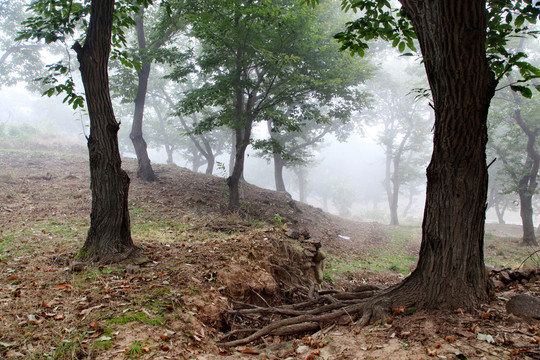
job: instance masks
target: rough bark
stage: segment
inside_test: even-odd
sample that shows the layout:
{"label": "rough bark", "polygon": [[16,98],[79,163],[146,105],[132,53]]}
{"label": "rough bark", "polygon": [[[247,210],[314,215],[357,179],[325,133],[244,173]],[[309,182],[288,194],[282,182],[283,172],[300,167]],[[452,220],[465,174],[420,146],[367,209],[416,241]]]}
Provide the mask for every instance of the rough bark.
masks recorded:
{"label": "rough bark", "polygon": [[487,194],[487,169],[485,151],[487,139],[487,117],[489,105],[496,85],[496,81],[487,61],[485,49],[486,29],[485,0],[434,0],[430,1],[400,0],[405,11],[411,19],[421,47],[426,71],[433,98],[433,107],[435,111],[434,144],[432,158],[427,170],[427,188],[419,263],[415,271],[387,296],[393,302],[398,302],[404,305],[413,304],[420,307],[453,309],[458,308],[472,309],[489,298],[489,288],[483,258],[484,225]]}
{"label": "rough bark", "polygon": [[[147,151],[147,144],[143,137],[143,133],[142,128],[147,90],[148,86],[148,81],[151,69],[151,63],[143,56],[141,68],[138,73],[138,82],[137,93],[134,102],[135,106],[132,127],[130,135],[136,154],[138,162],[137,176],[143,180],[148,181],[154,181],[157,179],[152,167]],[[140,50],[146,50],[146,41],[143,21],[144,11],[142,8],[135,18],[138,45]]]}
{"label": "rough bark", "polygon": [[128,205],[129,176],[122,170],[117,135],[119,125],[115,118],[109,91],[108,64],[114,5],[114,0],[93,0],[91,6],[91,16],[84,47],[77,42],[73,47],[77,54],[84,86],[90,121],[90,132],[88,142],[91,182],[92,203],[90,228],[85,242],[79,254],[83,258],[103,263],[120,261],[136,253],[137,249],[131,239]]}

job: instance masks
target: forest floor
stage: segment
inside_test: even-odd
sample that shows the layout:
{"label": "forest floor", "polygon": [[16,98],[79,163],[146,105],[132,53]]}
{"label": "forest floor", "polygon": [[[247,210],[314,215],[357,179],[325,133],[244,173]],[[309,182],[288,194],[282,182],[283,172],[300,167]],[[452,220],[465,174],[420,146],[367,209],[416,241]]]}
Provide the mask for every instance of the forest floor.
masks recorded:
{"label": "forest floor", "polygon": [[[124,159],[124,166],[132,178],[129,203],[133,238],[150,262],[82,267],[75,259],[88,230],[91,201],[87,156],[84,148],[64,145],[41,147],[4,144],[0,150],[0,358],[49,359],[422,359],[538,359],[539,321],[522,319],[506,313],[505,302],[517,293],[540,294],[539,276],[500,286],[494,299],[474,312],[429,312],[409,310],[392,314],[385,323],[375,323],[358,330],[354,324],[327,326],[314,333],[297,336],[267,336],[245,346],[223,348],[219,342],[226,332],[238,326],[238,320],[227,311],[243,303],[270,306],[294,302],[299,295],[292,279],[301,270],[305,279],[296,278],[298,283],[312,279],[311,265],[302,252],[302,238],[295,240],[294,232],[309,233],[313,241],[320,242],[327,256],[322,289],[349,290],[362,284],[391,285],[400,281],[414,268],[420,243],[420,227],[392,227],[379,224],[348,221],[290,199],[288,195],[262,189],[246,184],[242,188],[243,197],[241,210],[236,214],[226,213],[227,191],[225,179],[197,173],[175,166],[154,165],[159,181],[147,184],[135,178],[136,161]],[[496,269],[507,267],[517,268],[534,249],[519,247],[519,226],[488,225],[486,232],[486,262]],[[253,316],[244,326],[260,327],[264,318]],[[538,267],[538,258],[533,255],[524,266]]]}

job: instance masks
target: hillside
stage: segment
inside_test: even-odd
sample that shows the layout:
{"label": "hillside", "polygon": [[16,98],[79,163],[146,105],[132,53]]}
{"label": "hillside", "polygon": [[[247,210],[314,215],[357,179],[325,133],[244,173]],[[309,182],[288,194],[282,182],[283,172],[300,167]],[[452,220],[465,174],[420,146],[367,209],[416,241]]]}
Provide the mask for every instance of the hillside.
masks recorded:
{"label": "hillside", "polygon": [[[243,202],[239,214],[226,212],[227,195],[225,179],[196,173],[176,166],[155,165],[158,182],[144,183],[134,177],[136,162],[130,158],[123,161],[131,177],[130,206],[133,239],[150,261],[104,266],[86,267],[74,259],[83,242],[88,225],[91,202],[86,152],[78,147],[34,148],[0,151],[0,353],[9,358],[52,359],[117,359],[130,358],[153,359],[241,359],[307,359],[420,358],[435,348],[450,359],[461,353],[466,358],[509,358],[513,349],[529,349],[536,335],[527,328],[535,324],[510,318],[504,311],[504,302],[497,300],[475,314],[428,314],[419,312],[403,316],[396,315],[385,324],[373,324],[363,330],[355,329],[354,325],[326,327],[307,337],[270,336],[251,344],[230,349],[221,347],[218,342],[230,330],[262,326],[267,319],[260,316],[238,318],[228,310],[242,306],[269,306],[299,302],[315,281],[313,257],[319,246],[327,254],[324,282],[316,288],[346,290],[368,283],[386,286],[397,282],[413,267],[419,244],[419,229],[386,227],[375,223],[361,223],[345,220],[291,199],[287,194],[266,190],[247,184],[242,185]],[[487,252],[493,262],[502,262],[501,241],[515,241],[492,236]],[[530,283],[500,290],[508,292],[522,291],[539,292],[534,280]],[[495,345],[477,339],[477,334],[493,334]],[[533,353],[522,350],[519,356]]]}

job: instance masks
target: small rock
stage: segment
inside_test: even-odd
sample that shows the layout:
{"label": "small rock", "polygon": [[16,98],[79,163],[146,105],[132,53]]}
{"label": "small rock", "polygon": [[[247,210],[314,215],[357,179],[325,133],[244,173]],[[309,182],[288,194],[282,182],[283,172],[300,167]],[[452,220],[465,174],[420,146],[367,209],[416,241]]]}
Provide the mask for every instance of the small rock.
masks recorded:
{"label": "small rock", "polygon": [[306,353],[310,351],[312,349],[309,346],[305,345],[301,345],[296,349],[296,353],[299,355],[305,354]]}
{"label": "small rock", "polygon": [[515,296],[509,300],[506,306],[507,313],[515,315],[522,318],[531,318],[540,319],[540,299],[534,296],[524,294],[520,294]]}

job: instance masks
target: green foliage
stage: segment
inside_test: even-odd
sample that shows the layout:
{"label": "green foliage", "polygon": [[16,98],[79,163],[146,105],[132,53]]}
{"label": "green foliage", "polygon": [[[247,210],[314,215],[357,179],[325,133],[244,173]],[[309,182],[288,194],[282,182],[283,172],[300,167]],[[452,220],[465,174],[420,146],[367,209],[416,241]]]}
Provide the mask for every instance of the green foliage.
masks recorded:
{"label": "green foliage", "polygon": [[[350,87],[358,84],[370,73],[365,64],[340,54],[331,38],[332,29],[324,28],[323,11],[315,12],[306,8],[291,0],[272,1],[248,3],[230,0],[222,2],[206,1],[188,2],[186,13],[193,26],[193,34],[201,43],[201,51],[197,61],[201,68],[200,74],[206,77],[206,82],[201,86],[188,92],[181,104],[181,111],[188,113],[198,112],[207,107],[219,107],[219,112],[214,116],[205,118],[197,126],[196,132],[203,132],[225,125],[238,130],[248,121],[260,121],[271,117],[276,124],[292,130],[299,127],[291,119],[298,123],[307,117],[309,111],[295,117],[285,115],[292,104],[304,104],[308,98],[314,98],[321,104],[329,104],[337,96],[352,103],[353,97]],[[240,93],[246,95],[241,106],[237,101]],[[324,120],[320,115],[319,122]],[[294,105],[298,110],[302,107]]]}
{"label": "green foliage", "polygon": [[276,226],[282,228],[286,228],[286,222],[284,218],[277,213],[269,220]]}
{"label": "green foliage", "polygon": [[[498,81],[505,76],[509,76],[513,69],[517,69],[520,75],[516,82],[524,85],[513,85],[513,89],[526,97],[531,97],[531,80],[540,77],[540,70],[526,61],[527,55],[523,52],[513,52],[508,49],[508,43],[513,37],[537,36],[539,32],[529,26],[535,24],[540,13],[540,9],[534,7],[531,0],[487,0],[488,19],[487,24],[487,39],[486,43],[489,63]],[[379,38],[388,41],[403,54],[407,48],[415,53],[417,52],[415,41],[417,37],[410,21],[402,9],[393,7],[391,2],[386,0],[342,0],[342,9],[349,10],[363,14],[358,19],[348,22],[346,30],[336,34],[336,38],[342,45],[342,50],[348,49],[352,54],[363,56],[368,48],[368,42]],[[309,4],[314,5],[319,2],[316,0],[306,0]]]}
{"label": "green foliage", "polygon": [[[23,41],[50,44],[59,42],[65,45],[70,41],[76,44],[80,43],[84,44],[84,38],[88,25],[88,20],[91,8],[91,2],[85,1],[62,0],[62,1],[39,0],[31,2],[26,9],[31,15],[22,22],[23,28],[17,36],[16,41]],[[137,67],[138,63],[134,60],[124,48],[127,44],[127,39],[125,29],[134,25],[133,14],[137,13],[140,7],[146,7],[151,3],[147,0],[139,0],[135,2],[122,0],[116,2],[114,16],[111,45],[112,45],[110,60],[117,60],[127,67]],[[75,82],[72,75],[69,62],[60,61],[47,66],[48,74],[38,79],[48,89],[42,94],[49,96],[65,94],[64,100],[75,109],[84,106],[84,97],[82,93],[76,91]]]}

